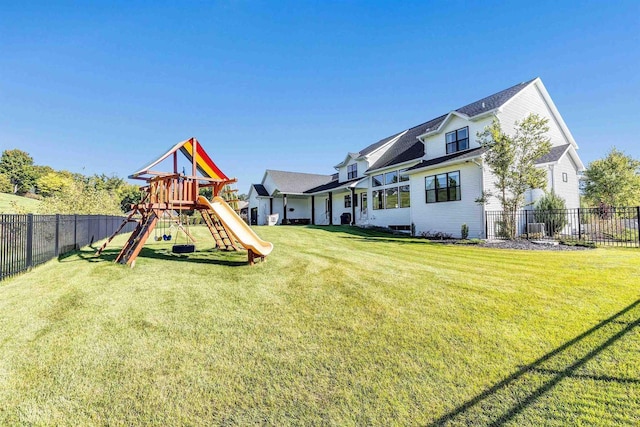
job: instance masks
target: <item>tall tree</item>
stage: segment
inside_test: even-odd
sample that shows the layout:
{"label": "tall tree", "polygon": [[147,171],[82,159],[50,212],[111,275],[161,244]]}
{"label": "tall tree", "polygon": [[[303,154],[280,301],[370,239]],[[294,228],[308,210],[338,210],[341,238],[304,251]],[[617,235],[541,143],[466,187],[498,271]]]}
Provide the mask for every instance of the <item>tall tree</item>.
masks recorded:
{"label": "tall tree", "polygon": [[610,206],[635,206],[640,205],[640,161],[627,155],[613,147],[605,158],[590,162],[584,173],[584,195],[593,206],[603,204]]}
{"label": "tall tree", "polygon": [[484,155],[484,161],[489,167],[495,177],[495,192],[486,191],[477,201],[484,204],[489,197],[495,197],[500,201],[503,211],[502,235],[509,238],[516,238],[516,211],[524,206],[525,194],[528,189],[546,188],[546,171],[535,166],[536,160],[549,152],[551,148],[551,143],[547,133],[549,129],[547,125],[548,120],[535,114],[531,114],[522,121],[515,121],[515,131],[513,135],[509,135],[503,132],[499,121],[495,119],[492,124],[477,134],[479,143],[487,149]]}
{"label": "tall tree", "polygon": [[13,187],[13,192],[23,194],[27,192],[33,187],[35,179],[35,172],[33,168],[33,159],[27,152],[17,149],[3,151],[0,161],[0,172],[8,176]]}

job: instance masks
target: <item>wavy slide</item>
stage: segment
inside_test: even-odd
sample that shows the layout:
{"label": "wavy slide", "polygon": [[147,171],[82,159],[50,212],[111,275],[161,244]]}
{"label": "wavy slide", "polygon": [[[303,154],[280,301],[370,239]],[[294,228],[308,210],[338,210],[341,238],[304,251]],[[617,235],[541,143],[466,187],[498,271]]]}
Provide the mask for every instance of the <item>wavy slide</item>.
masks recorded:
{"label": "wavy slide", "polygon": [[260,256],[266,256],[270,254],[273,248],[273,244],[261,239],[257,235],[235,211],[228,205],[224,199],[218,196],[211,201],[200,195],[198,201],[199,204],[208,206],[244,248],[252,251]]}

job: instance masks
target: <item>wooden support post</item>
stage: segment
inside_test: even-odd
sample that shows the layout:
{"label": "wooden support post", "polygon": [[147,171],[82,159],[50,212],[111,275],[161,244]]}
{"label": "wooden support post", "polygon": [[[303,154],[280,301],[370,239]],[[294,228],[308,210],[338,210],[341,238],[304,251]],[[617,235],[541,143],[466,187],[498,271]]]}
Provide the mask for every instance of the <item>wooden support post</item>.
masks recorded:
{"label": "wooden support post", "polygon": [[251,266],[255,265],[255,260],[258,258],[260,258],[261,262],[266,262],[266,257],[257,254],[250,249],[248,249],[248,262]]}
{"label": "wooden support post", "polygon": [[311,225],[315,225],[315,196],[312,195],[311,198]]}
{"label": "wooden support post", "polygon": [[193,142],[192,169],[192,175],[194,178],[192,199],[194,202],[197,200],[199,191],[198,184],[198,180],[195,178],[197,174],[197,156],[198,142],[196,138],[193,138]]}
{"label": "wooden support post", "polygon": [[270,197],[269,202],[270,208],[269,215],[272,215],[273,213],[273,197]]}
{"label": "wooden support post", "polygon": [[329,192],[328,194],[328,198],[329,216],[329,225],[333,225],[333,217],[332,196],[332,192]]}

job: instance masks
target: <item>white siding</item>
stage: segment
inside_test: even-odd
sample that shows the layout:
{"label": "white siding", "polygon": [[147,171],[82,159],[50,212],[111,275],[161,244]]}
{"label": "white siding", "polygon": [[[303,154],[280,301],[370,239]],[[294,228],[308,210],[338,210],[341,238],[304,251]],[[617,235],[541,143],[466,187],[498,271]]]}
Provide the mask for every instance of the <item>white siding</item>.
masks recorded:
{"label": "white siding", "polygon": [[[564,199],[568,209],[571,209],[580,207],[579,184],[577,170],[577,166],[573,161],[568,152],[560,159],[559,163],[552,167],[553,180],[549,179],[548,188]],[[565,173],[567,178],[567,182],[563,182],[563,173]]]}
{"label": "white siding", "polygon": [[477,132],[482,132],[486,126],[490,125],[493,119],[492,116],[476,121],[469,121],[456,116],[452,116],[447,124],[443,128],[442,132],[425,138],[425,152],[424,159],[427,160],[440,157],[447,155],[445,137],[446,133],[468,126],[469,128],[469,148],[475,148],[479,147],[476,136]]}
{"label": "white siding", "polygon": [[339,182],[343,182],[348,181],[348,166],[355,163],[357,164],[357,177],[362,177],[364,173],[368,168],[368,163],[364,160],[358,160],[350,159],[347,164],[339,168],[338,175],[339,173]]}
{"label": "white siding", "polygon": [[[451,234],[455,237],[460,237],[462,224],[467,224],[469,228],[469,238],[484,237],[484,212],[482,207],[474,201],[479,197],[482,190],[482,169],[474,163],[464,163],[415,174],[411,176],[411,205],[412,215],[411,219],[415,226],[417,235],[423,232],[443,232]],[[460,201],[432,203],[426,204],[425,185],[425,177],[446,172],[459,171],[460,171],[461,197]]]}
{"label": "white siding", "polygon": [[497,114],[503,131],[508,134],[513,134],[515,121],[520,121],[526,117],[531,113],[535,113],[542,117],[549,119],[548,125],[549,129],[548,136],[550,137],[552,145],[556,146],[570,143],[555,118],[536,84],[531,84],[520,92],[503,107],[503,111]]}
{"label": "white siding", "polygon": [[333,221],[333,225],[340,225],[341,221],[340,216],[344,213],[352,213],[352,207],[344,208],[344,196],[351,194],[350,190],[345,191],[343,190],[340,191],[333,192],[333,209],[332,213]]}
{"label": "white siding", "polygon": [[[306,197],[300,198],[292,196],[287,196],[287,219],[311,219],[311,202],[310,197]],[[274,203],[284,203],[284,198],[278,198],[274,199]]]}
{"label": "white siding", "polygon": [[264,178],[262,183],[265,188],[270,195],[273,195],[274,191],[278,189],[275,183],[269,174],[267,173]]}
{"label": "white siding", "polygon": [[329,220],[327,208],[327,204],[328,196],[324,195],[322,196],[315,196],[315,202],[314,200],[315,208],[315,225],[329,225]]}

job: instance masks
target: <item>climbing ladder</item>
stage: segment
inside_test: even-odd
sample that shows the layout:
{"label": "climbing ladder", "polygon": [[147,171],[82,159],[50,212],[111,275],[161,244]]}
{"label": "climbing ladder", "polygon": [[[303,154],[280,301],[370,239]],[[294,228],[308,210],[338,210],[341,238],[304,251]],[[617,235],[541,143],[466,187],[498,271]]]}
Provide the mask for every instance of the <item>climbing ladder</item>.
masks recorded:
{"label": "climbing ladder", "polygon": [[239,249],[233,237],[215,215],[214,213],[209,210],[202,209],[201,212],[202,216],[216,243],[216,246],[221,249],[230,251]]}
{"label": "climbing ladder", "polygon": [[127,242],[117,257],[115,261],[122,264],[132,265],[157,223],[158,219],[157,213],[153,210],[152,210],[142,212],[142,218],[135,230],[132,233]]}

